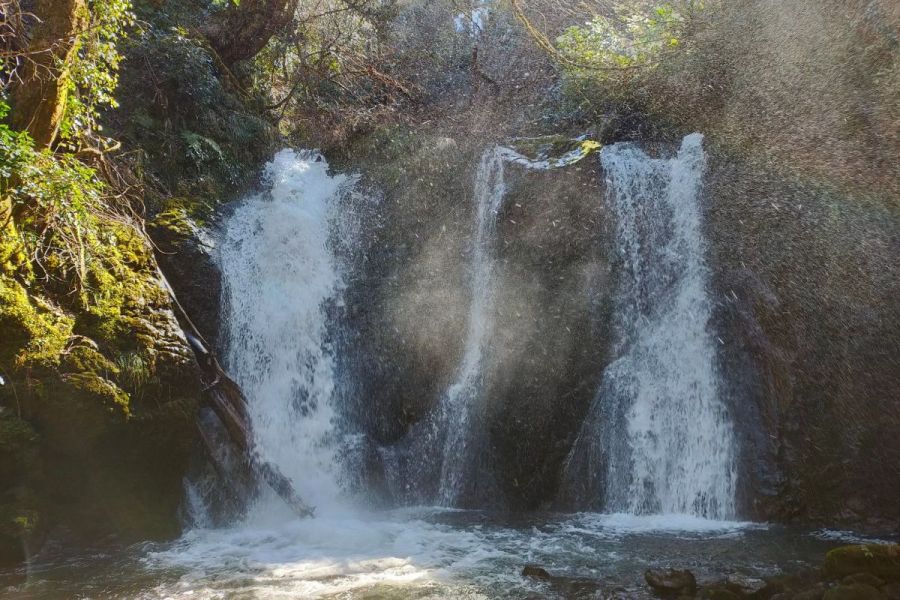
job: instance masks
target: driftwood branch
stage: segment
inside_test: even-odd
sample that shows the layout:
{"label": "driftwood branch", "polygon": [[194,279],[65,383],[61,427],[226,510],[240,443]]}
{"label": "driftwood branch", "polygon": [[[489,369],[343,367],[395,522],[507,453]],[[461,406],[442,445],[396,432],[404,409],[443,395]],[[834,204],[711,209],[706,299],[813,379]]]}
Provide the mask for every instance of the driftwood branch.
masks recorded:
{"label": "driftwood branch", "polygon": [[[262,459],[256,451],[246,398],[237,384],[229,378],[177,299],[174,291],[160,269],[159,276],[175,306],[181,314],[186,336],[202,373],[204,403],[209,406],[219,419],[232,442],[240,450],[241,454],[253,473],[270,487],[299,517],[314,517],[314,508],[305,503],[296,491],[289,478],[283,475],[276,465]],[[200,436],[209,447],[211,442],[205,435]],[[213,464],[215,469],[220,472],[220,465]]]}

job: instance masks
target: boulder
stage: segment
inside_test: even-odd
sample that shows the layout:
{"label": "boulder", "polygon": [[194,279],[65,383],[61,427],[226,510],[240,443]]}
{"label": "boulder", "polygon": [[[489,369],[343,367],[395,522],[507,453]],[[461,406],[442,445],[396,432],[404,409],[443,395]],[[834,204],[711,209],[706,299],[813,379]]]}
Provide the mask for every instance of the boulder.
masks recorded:
{"label": "boulder", "polygon": [[869,573],[858,573],[843,578],[842,583],[846,585],[860,584],[869,585],[873,587],[879,588],[884,585],[884,581],[880,578]]}
{"label": "boulder", "polygon": [[742,596],[726,586],[712,586],[703,589],[701,592],[700,597],[705,600],[740,600]]}
{"label": "boulder", "polygon": [[695,576],[688,570],[662,569],[650,569],[645,572],[645,579],[648,585],[659,595],[665,596],[692,595],[696,593],[697,587]]}
{"label": "boulder", "polygon": [[848,576],[860,574],[869,574],[886,581],[900,581],[900,545],[894,544],[866,544],[862,545],[853,545],[836,548],[827,553],[825,560],[824,567],[828,576],[834,579],[841,579]]}
{"label": "boulder", "polygon": [[768,598],[781,589],[776,589],[763,579],[733,574],[726,577],[725,587],[729,590],[741,596],[751,596],[754,598]]}
{"label": "boulder", "polygon": [[824,585],[820,583],[810,588],[804,590],[794,595],[794,600],[820,600],[823,598],[825,591]]}
{"label": "boulder", "polygon": [[885,600],[886,596],[877,588],[870,585],[862,584],[852,584],[848,585],[842,584],[826,591],[822,600]]}
{"label": "boulder", "polygon": [[551,581],[551,575],[543,567],[532,565],[526,565],[522,571],[522,576],[528,578],[541,581]]}

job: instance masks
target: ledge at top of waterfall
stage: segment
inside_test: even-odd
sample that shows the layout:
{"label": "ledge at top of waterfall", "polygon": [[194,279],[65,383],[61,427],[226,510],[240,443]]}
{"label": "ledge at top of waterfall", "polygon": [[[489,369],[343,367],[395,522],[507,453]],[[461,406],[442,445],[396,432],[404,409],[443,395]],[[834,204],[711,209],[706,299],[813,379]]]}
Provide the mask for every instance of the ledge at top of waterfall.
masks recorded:
{"label": "ledge at top of waterfall", "polygon": [[571,138],[563,136],[545,136],[534,138],[520,138],[513,140],[509,147],[497,147],[496,151],[503,160],[529,169],[543,171],[571,166],[581,161],[602,148],[599,142],[590,139],[585,134],[576,138]]}
{"label": "ledge at top of waterfall", "polygon": [[263,180],[265,191],[243,200],[226,222],[219,256],[223,279],[223,309],[227,331],[227,366],[249,399],[249,413],[260,460],[274,465],[289,478],[300,494],[321,510],[341,504],[341,466],[338,459],[340,407],[336,405],[336,369],[332,341],[336,325],[329,309],[340,305],[345,284],[342,269],[332,239],[339,226],[341,194],[356,181],[352,176],[329,174],[327,161],[317,152],[282,150],[267,166]]}
{"label": "ledge at top of waterfall", "polygon": [[699,197],[706,163],[700,134],[687,135],[674,159],[652,159],[633,144],[618,144],[604,148],[600,155],[608,186],[607,201],[614,216],[618,277],[613,309],[614,360],[605,370],[598,393],[566,464],[566,489],[573,498],[592,507],[634,514],[684,514],[713,519],[733,519],[735,475],[733,430],[726,408],[722,402],[715,346],[710,328],[712,305],[707,291],[708,277]]}

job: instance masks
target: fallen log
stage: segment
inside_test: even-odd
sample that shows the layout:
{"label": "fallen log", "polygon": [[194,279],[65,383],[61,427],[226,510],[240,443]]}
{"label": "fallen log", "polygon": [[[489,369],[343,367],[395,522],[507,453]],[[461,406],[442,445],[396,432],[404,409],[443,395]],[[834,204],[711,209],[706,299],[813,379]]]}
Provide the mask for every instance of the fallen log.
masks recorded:
{"label": "fallen log", "polygon": [[[201,379],[204,385],[203,394],[204,403],[212,409],[225,429],[230,439],[240,451],[251,472],[268,485],[299,517],[314,517],[314,508],[305,503],[296,491],[290,480],[272,463],[261,459],[255,449],[247,400],[239,386],[227,376],[215,356],[207,347],[200,334],[179,302],[171,286],[162,271],[158,270],[159,276],[181,316],[183,330],[202,373]],[[224,472],[223,466],[216,463],[213,451],[209,453],[216,472]],[[203,443],[210,447],[211,441],[202,432],[203,425],[198,422]]]}
{"label": "fallen log", "polygon": [[188,334],[188,340],[206,377],[204,393],[204,399],[216,414],[233,442],[241,451],[252,471],[264,481],[299,517],[314,517],[314,509],[304,502],[296,492],[289,478],[283,475],[275,464],[260,459],[253,446],[253,439],[248,412],[247,401],[238,385],[225,374],[218,362],[197,337]]}

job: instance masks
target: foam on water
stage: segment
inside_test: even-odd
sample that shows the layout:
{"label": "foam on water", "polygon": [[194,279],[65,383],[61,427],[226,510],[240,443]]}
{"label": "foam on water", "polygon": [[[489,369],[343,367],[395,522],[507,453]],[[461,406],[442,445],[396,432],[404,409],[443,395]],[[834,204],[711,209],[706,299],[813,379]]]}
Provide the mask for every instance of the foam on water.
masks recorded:
{"label": "foam on water", "polygon": [[209,598],[238,593],[258,598],[301,597],[305,598],[338,597],[354,598],[375,590],[391,590],[399,597],[469,598],[516,597],[537,585],[519,575],[523,564],[538,563],[562,573],[596,574],[645,567],[642,560],[635,565],[626,545],[635,539],[696,539],[741,533],[761,526],[742,523],[711,521],[683,515],[644,517],[629,515],[580,514],[566,517],[547,515],[540,525],[520,526],[497,525],[484,515],[465,511],[420,508],[277,522],[262,526],[192,531],[171,547],[145,556],[144,563],[149,570],[178,570],[184,575],[156,588],[149,597],[177,597],[190,591],[192,597]]}

